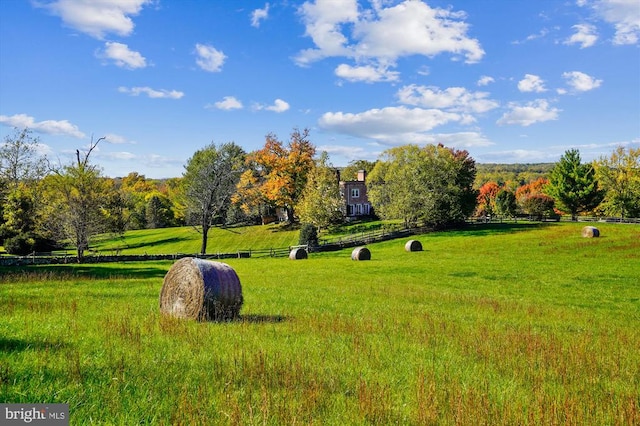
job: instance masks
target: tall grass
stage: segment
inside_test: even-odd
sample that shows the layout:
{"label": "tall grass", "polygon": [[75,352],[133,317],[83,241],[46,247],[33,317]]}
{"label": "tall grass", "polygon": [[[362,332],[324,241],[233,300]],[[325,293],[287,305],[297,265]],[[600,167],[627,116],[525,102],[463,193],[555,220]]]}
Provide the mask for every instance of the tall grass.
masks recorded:
{"label": "tall grass", "polygon": [[640,226],[602,224],[599,239],[582,239],[577,223],[540,226],[499,226],[419,236],[425,251],[405,253],[403,240],[369,245],[372,261],[351,262],[350,251],[312,254],[308,260],[268,259],[228,259],[242,280],[245,302],[240,321],[206,324],[160,316],[157,298],[169,263],[50,267],[0,271],[0,400],[14,402],[69,402],[72,424],[99,423],[128,424],[505,424],[638,424],[640,420]]}

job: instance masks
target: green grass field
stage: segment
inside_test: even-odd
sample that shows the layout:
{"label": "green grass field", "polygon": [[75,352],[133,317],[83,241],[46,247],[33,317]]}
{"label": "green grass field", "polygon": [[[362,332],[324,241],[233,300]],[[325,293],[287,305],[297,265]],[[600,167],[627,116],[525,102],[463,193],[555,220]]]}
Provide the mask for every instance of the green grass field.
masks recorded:
{"label": "green grass field", "polygon": [[[640,225],[598,224],[602,237],[589,240],[580,236],[581,223],[497,225],[418,236],[425,251],[405,253],[403,239],[369,245],[372,261],[351,261],[351,250],[313,254],[306,261],[281,258],[227,259],[242,281],[245,303],[238,321],[222,323],[178,320],[159,314],[158,297],[169,262],[58,266],[0,270],[0,402],[69,403],[71,424],[301,424],[362,425],[366,424],[623,425],[640,424]],[[158,230],[155,240],[171,239]]]}
{"label": "green grass field", "polygon": [[[179,253],[194,254],[200,252],[202,234],[193,227],[179,227],[177,228],[169,228],[145,230],[127,231],[123,237],[115,238],[106,235],[96,240],[91,246],[91,250],[105,254],[170,254]],[[210,230],[208,236],[208,253],[233,253],[239,250],[260,250],[286,247],[298,244],[299,231],[282,225],[267,225],[264,226],[224,227],[215,227]]]}

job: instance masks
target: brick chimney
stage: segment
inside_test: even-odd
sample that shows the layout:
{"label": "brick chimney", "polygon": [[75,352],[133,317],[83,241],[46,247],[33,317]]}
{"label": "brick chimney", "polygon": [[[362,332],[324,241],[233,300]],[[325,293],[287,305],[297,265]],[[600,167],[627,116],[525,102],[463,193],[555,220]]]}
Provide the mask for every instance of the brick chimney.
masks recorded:
{"label": "brick chimney", "polygon": [[366,178],[366,171],[364,170],[359,170],[357,173],[357,181],[364,182]]}

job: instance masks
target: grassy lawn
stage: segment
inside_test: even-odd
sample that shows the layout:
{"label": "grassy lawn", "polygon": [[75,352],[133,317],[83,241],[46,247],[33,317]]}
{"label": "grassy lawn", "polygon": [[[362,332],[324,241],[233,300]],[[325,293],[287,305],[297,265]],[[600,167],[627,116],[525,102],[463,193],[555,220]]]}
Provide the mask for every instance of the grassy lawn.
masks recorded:
{"label": "grassy lawn", "polygon": [[[200,252],[202,234],[193,227],[180,227],[158,229],[127,231],[122,238],[113,238],[106,235],[91,245],[92,250],[105,254],[166,254],[181,253],[192,254]],[[241,250],[257,250],[287,247],[298,244],[299,230],[276,224],[261,226],[227,227],[214,227],[209,231],[207,253],[231,253]]]}
{"label": "grassy lawn", "polygon": [[[293,261],[283,258],[227,259],[242,281],[245,302],[239,322],[201,323],[161,316],[157,299],[170,262],[58,266],[0,270],[0,401],[70,403],[71,423],[154,424],[468,424],[506,425],[571,424],[640,424],[640,225],[598,224],[602,237],[587,240],[579,235],[583,224],[555,223],[542,225],[495,225],[419,236],[425,251],[405,253],[403,239],[370,245],[372,261],[356,262],[350,259],[351,250],[313,254],[306,260]],[[154,240],[173,239],[159,231]]]}

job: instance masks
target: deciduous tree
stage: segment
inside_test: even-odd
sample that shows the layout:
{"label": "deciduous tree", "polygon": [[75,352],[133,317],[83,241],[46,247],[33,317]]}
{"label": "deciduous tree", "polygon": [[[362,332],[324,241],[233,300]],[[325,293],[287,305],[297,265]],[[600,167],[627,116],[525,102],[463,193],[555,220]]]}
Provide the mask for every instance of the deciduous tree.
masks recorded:
{"label": "deciduous tree", "polygon": [[597,177],[605,193],[602,209],[607,215],[626,217],[640,217],[640,149],[619,147],[608,157],[602,157],[596,163]]}
{"label": "deciduous tree", "polygon": [[103,209],[107,189],[106,180],[102,178],[98,167],[90,163],[90,155],[104,137],[94,141],[93,137],[87,151],[83,153],[76,149],[76,162],[63,167],[45,179],[45,192],[47,199],[44,206],[46,211],[43,217],[42,227],[49,230],[57,241],[67,239],[76,248],[78,262],[81,262],[92,238],[96,235],[106,230]]}
{"label": "deciduous tree", "polygon": [[501,189],[497,194],[495,198],[496,213],[500,215],[512,217],[516,216],[517,207],[515,194],[511,191],[507,189]]}
{"label": "deciduous tree", "polygon": [[476,209],[477,215],[483,216],[484,215],[493,215],[496,209],[496,197],[500,190],[499,185],[495,182],[491,181],[486,183],[480,187],[477,199],[478,204]]}
{"label": "deciduous tree", "polygon": [[28,184],[38,180],[45,176],[47,172],[47,160],[45,156],[39,154],[38,150],[39,142],[38,138],[32,136],[32,132],[27,128],[20,130],[16,128],[12,136],[6,136],[4,142],[0,146],[0,181],[4,180],[8,188],[15,188],[20,182]]}
{"label": "deciduous tree", "polygon": [[301,131],[295,129],[292,133],[287,147],[272,134],[267,135],[265,144],[263,148],[250,154],[247,161],[252,170],[243,176],[237,189],[238,193],[236,199],[242,203],[245,209],[255,208],[265,201],[276,207],[286,208],[289,222],[294,221],[295,208],[304,190],[307,181],[307,177],[314,164],[315,148],[309,140],[309,129]]}
{"label": "deciduous tree", "polygon": [[309,173],[307,182],[301,200],[298,205],[298,214],[301,222],[306,223],[311,223],[319,229],[325,228],[337,220],[342,216],[340,209],[342,202],[335,170],[330,163],[327,152],[323,152],[314,167]]}
{"label": "deciduous tree", "polygon": [[190,224],[196,224],[200,227],[202,238],[200,253],[205,254],[207,249],[208,233],[215,220],[224,214],[225,210],[228,206],[243,169],[245,154],[244,149],[232,142],[217,146],[213,143],[195,153],[187,162],[183,176],[184,193],[187,210],[187,217]]}
{"label": "deciduous tree", "polygon": [[465,220],[475,209],[477,192],[472,188],[475,177],[475,162],[466,151],[453,150],[440,145],[428,145],[422,148],[412,144],[389,149],[384,152],[369,176],[367,187],[369,199],[379,215],[387,219],[403,219],[407,226],[421,221],[437,226],[443,226]]}

